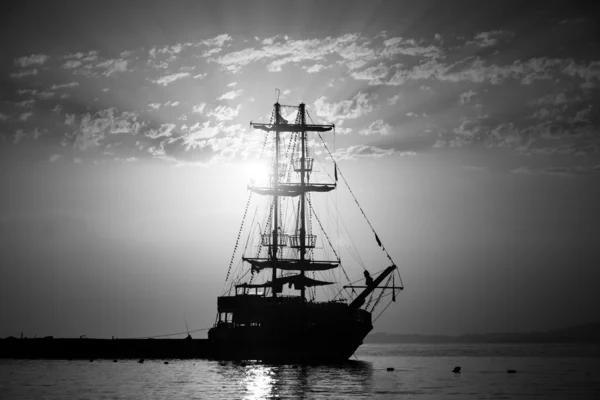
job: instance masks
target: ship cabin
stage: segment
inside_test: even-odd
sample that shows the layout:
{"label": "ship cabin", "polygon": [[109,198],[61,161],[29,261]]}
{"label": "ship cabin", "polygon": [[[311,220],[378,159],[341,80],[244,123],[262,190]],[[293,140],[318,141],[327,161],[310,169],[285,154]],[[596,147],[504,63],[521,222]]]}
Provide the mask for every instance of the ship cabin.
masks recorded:
{"label": "ship cabin", "polygon": [[218,304],[217,325],[223,327],[237,328],[246,327],[261,327],[273,324],[289,323],[294,325],[302,321],[310,325],[331,323],[332,321],[353,320],[362,324],[371,325],[371,313],[363,309],[351,310],[344,299],[323,302],[313,301],[307,302],[299,296],[282,296],[272,297],[265,286],[242,284],[235,286],[235,294],[231,296],[224,296],[218,297]]}

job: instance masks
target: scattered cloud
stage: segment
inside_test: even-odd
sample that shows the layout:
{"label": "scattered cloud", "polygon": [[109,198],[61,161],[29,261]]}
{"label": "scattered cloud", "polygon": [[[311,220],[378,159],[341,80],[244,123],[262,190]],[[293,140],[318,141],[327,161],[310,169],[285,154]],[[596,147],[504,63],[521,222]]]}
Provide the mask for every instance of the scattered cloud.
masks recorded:
{"label": "scattered cloud", "polygon": [[358,118],[371,112],[374,108],[373,102],[377,96],[375,95],[359,92],[351,99],[330,103],[326,102],[326,97],[322,96],[315,101],[315,107],[318,116],[322,117],[327,121],[333,122],[334,120],[337,125],[341,125],[344,120]]}
{"label": "scattered cloud", "polygon": [[236,98],[240,96],[242,91],[243,90],[233,90],[235,91],[230,91],[225,93],[216,99],[219,100],[231,100]]}
{"label": "scattered cloud", "polygon": [[150,138],[152,139],[156,139],[162,137],[170,137],[172,136],[172,132],[176,126],[175,124],[171,124],[167,123],[168,124],[163,124],[157,129],[151,129],[147,131],[146,130],[145,136]]}
{"label": "scattered cloud", "polygon": [[475,35],[474,40],[466,42],[469,44],[474,44],[480,47],[490,47],[495,45],[498,43],[499,39],[512,37],[514,33],[498,30],[491,31],[481,32]]}
{"label": "scattered cloud", "polygon": [[398,101],[398,100],[402,98],[403,97],[399,94],[397,94],[393,96],[392,97],[387,99],[388,103],[391,105],[395,105]]}
{"label": "scattered cloud", "polygon": [[234,108],[227,106],[221,105],[212,110],[208,114],[208,116],[214,116],[217,120],[222,121],[228,121],[234,119],[239,114],[240,105]]}
{"label": "scattered cloud", "polygon": [[185,72],[179,72],[181,73],[177,73],[160,77],[159,79],[152,81],[155,83],[159,85],[166,86],[178,80],[189,77],[191,73]]}
{"label": "scattered cloud", "polygon": [[375,146],[363,145],[356,145],[336,150],[334,154],[335,161],[348,160],[353,160],[361,158],[380,158],[394,155],[404,157],[411,157],[416,156],[416,153],[411,151],[398,151],[392,148],[384,149]]}
{"label": "scattered cloud", "polygon": [[68,82],[70,83],[60,84],[55,84],[51,86],[52,91],[53,90],[57,90],[66,88],[70,88],[79,86],[79,83],[77,82]]}
{"label": "scattered cloud", "polygon": [[462,105],[466,104],[470,102],[472,97],[476,94],[476,92],[472,90],[469,90],[469,91],[461,93],[459,96],[459,101]]}
{"label": "scattered cloud", "polygon": [[388,135],[392,133],[392,127],[381,119],[378,119],[372,123],[366,128],[359,131],[360,134],[365,135],[379,134],[380,135]]}
{"label": "scattered cloud", "polygon": [[28,67],[34,65],[41,65],[48,61],[50,57],[44,54],[31,54],[33,55],[21,57],[15,60],[14,64],[23,68]]}
{"label": "scattered cloud", "polygon": [[78,116],[71,114],[66,115],[65,125],[75,127],[75,130],[66,133],[63,138],[62,145],[72,144],[75,147],[84,150],[99,147],[104,139],[110,135],[128,133],[134,135],[138,133],[142,125],[137,119],[137,114],[130,112],[126,112],[118,113],[117,108],[109,108],[93,113],[85,113]]}
{"label": "scattered cloud", "polygon": [[25,112],[20,114],[19,119],[21,121],[26,121],[34,114],[31,112]]}
{"label": "scattered cloud", "polygon": [[206,102],[205,104],[204,102],[193,106],[193,110],[192,111],[193,113],[197,113],[202,114],[206,106]]}
{"label": "scattered cloud", "polygon": [[12,73],[11,72],[10,77],[18,79],[20,79],[24,77],[36,75],[38,74],[38,70],[36,69],[28,69],[26,70],[22,70],[16,73]]}
{"label": "scattered cloud", "polygon": [[104,69],[103,76],[109,76],[115,73],[120,72],[126,72],[127,70],[128,61],[121,59],[110,59],[96,64],[96,68]]}

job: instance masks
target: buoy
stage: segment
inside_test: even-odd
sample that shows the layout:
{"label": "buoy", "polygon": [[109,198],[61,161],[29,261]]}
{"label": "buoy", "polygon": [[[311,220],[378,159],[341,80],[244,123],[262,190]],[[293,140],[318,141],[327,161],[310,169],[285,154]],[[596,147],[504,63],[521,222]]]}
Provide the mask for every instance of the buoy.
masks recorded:
{"label": "buoy", "polygon": [[144,359],[141,359],[137,362],[139,363],[143,363],[144,361]]}
{"label": "buoy", "polygon": [[511,374],[512,373],[516,373],[516,370],[512,369],[508,369],[507,372],[507,373]]}
{"label": "buoy", "polygon": [[460,373],[461,369],[461,367],[460,366],[456,366],[456,368],[455,366],[452,372],[455,373]]}
{"label": "buoy", "polygon": [[167,361],[164,362],[165,365],[170,363]]}
{"label": "buoy", "polygon": [[388,366],[387,371],[394,371],[394,368],[393,367],[389,367]]}

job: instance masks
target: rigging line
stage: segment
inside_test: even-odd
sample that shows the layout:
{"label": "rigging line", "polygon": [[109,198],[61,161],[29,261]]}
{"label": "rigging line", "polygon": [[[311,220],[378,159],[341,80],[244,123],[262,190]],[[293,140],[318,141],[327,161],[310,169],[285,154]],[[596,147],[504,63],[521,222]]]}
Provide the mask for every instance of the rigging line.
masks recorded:
{"label": "rigging line", "polygon": [[[250,190],[249,194],[248,199],[246,203],[245,209],[240,227],[236,240],[233,253],[231,258],[226,276],[225,282],[228,281],[235,256],[239,244],[239,240],[243,230],[243,228],[247,214],[248,209],[252,198],[252,193]],[[259,160],[262,159],[268,138],[268,134],[266,132],[265,137],[259,158]]]}
{"label": "rigging line", "polygon": [[[363,209],[360,205],[356,197],[352,191],[345,177],[342,173],[340,169],[336,165],[336,169],[338,173],[341,177],[349,191],[364,217],[376,238],[377,242],[385,253],[387,257],[394,266],[395,264],[393,260],[383,244],[379,238],[374,228],[365,213]],[[335,160],[333,156],[319,132],[317,132],[319,137],[322,141],[326,150],[334,162],[335,164]]]}
{"label": "rigging line", "polygon": [[[371,313],[373,312],[380,302],[384,292],[384,290],[381,290],[379,295],[376,300],[375,303],[371,309]],[[386,289],[389,285],[391,278],[394,275],[390,275],[387,280],[383,287],[386,287]]]}
{"label": "rigging line", "polygon": [[186,334],[203,331],[209,330],[211,328],[204,328],[200,329],[177,333],[159,335],[151,336],[137,337],[133,337],[121,338],[121,340],[132,339],[144,339],[155,338],[173,336]]}
{"label": "rigging line", "polygon": [[[356,246],[350,233],[343,219],[341,219],[344,237],[346,243],[345,247],[349,252],[356,262],[364,269],[366,269],[365,265]],[[327,212],[329,216],[333,217],[339,215],[339,213],[334,213],[331,209],[329,203],[325,202],[325,207]],[[338,237],[341,236],[338,232]]]}
{"label": "rigging line", "polygon": [[[317,221],[320,228],[328,242],[334,254],[338,260],[340,260],[339,256],[335,249],[334,249],[330,239],[329,237],[323,228],[322,224],[316,213],[315,213],[311,202],[309,200],[309,207],[313,212],[314,216]],[[340,267],[342,270],[348,282],[350,282],[350,280],[345,270],[341,264],[340,262]]]}
{"label": "rigging line", "polygon": [[242,220],[241,224],[236,240],[233,253],[230,262],[228,270],[226,275],[226,279],[225,281],[226,283],[229,278],[231,269],[235,256],[239,243],[240,237],[242,233],[249,206],[252,198],[252,192],[250,192],[248,198]]}
{"label": "rigging line", "polygon": [[376,317],[373,321],[372,324],[374,324],[379,318],[387,309],[392,303],[392,301],[390,301],[386,306]]}
{"label": "rigging line", "polygon": [[255,220],[258,209],[255,209],[255,211],[252,220],[250,224],[250,227],[248,235],[242,256],[244,256],[249,245],[250,241],[250,236],[252,232],[252,228],[254,225]]}

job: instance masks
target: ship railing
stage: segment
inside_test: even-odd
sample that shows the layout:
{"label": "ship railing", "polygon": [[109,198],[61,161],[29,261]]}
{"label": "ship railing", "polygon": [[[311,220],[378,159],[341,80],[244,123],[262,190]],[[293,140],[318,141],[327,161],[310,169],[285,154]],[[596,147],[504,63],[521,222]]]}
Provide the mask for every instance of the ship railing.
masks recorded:
{"label": "ship railing", "polygon": [[[272,246],[273,244],[273,234],[261,234],[261,245],[264,246]],[[277,235],[277,245],[278,247],[282,247],[287,246],[288,240],[289,235],[281,233]]]}
{"label": "ship railing", "polygon": [[[289,237],[290,247],[295,248],[301,248],[302,246],[302,239],[301,235],[289,235]],[[305,248],[314,248],[316,244],[316,235],[310,234],[306,235],[305,236]]]}
{"label": "ship railing", "polygon": [[302,160],[301,158],[297,158],[293,160],[293,167],[295,172],[299,172],[303,171],[311,172],[313,168],[313,163],[314,159],[312,158],[305,158],[304,161],[304,169],[302,167]]}

